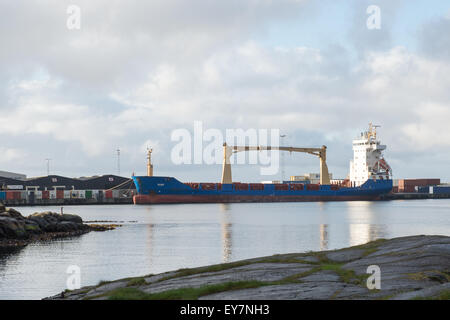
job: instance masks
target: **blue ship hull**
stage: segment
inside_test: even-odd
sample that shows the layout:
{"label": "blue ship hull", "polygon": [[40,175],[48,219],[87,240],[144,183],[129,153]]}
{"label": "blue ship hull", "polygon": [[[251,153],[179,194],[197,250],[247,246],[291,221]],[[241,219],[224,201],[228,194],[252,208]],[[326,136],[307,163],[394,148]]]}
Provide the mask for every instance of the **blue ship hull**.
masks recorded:
{"label": "blue ship hull", "polygon": [[230,184],[210,183],[195,183],[185,184],[172,177],[151,176],[132,176],[133,180],[136,186],[137,193],[134,197],[134,204],[169,203],[218,203],[241,202],[287,202],[310,201],[344,201],[367,200],[378,200],[381,195],[391,192],[392,188],[392,180],[368,180],[362,185],[358,187],[341,187],[334,185],[316,185],[292,183],[278,184],[256,184],[251,183],[247,184],[237,183]]}

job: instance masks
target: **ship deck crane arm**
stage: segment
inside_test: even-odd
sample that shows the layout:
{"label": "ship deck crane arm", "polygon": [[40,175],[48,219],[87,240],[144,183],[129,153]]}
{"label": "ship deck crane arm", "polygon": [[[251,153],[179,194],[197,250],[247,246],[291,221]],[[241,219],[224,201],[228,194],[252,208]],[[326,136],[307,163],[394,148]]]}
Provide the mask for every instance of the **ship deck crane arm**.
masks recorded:
{"label": "ship deck crane arm", "polygon": [[222,176],[222,183],[232,183],[231,167],[230,160],[232,153],[251,151],[266,151],[275,150],[292,152],[296,152],[307,153],[319,157],[320,161],[320,183],[325,185],[330,184],[329,174],[326,162],[326,146],[322,146],[321,148],[309,148],[287,147],[281,146],[277,147],[271,146],[229,146],[224,142],[224,154]]}

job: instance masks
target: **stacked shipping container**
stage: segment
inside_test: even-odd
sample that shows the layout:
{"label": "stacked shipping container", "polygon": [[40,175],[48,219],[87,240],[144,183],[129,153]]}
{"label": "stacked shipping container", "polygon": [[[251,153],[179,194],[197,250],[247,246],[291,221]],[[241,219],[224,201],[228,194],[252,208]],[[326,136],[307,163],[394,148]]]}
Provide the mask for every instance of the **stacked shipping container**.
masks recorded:
{"label": "stacked shipping container", "polygon": [[129,202],[132,203],[132,198],[135,193],[134,190],[121,190],[59,190],[29,191],[20,191],[16,190],[12,191],[0,191],[0,202],[7,204],[34,204],[38,203],[45,204],[58,204],[71,203],[71,201],[76,200],[76,203],[83,203],[83,199],[88,203],[114,203],[118,199],[129,199]]}
{"label": "stacked shipping container", "polygon": [[439,179],[402,179],[398,180],[398,192],[403,193],[410,193],[418,191],[416,187],[422,187],[439,185],[441,183]]}

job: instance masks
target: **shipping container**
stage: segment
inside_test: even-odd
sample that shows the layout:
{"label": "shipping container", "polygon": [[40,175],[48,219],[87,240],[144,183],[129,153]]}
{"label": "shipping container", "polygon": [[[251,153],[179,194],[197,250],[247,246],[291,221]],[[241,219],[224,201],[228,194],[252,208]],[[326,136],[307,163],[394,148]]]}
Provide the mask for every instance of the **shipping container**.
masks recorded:
{"label": "shipping container", "polygon": [[113,198],[113,195],[112,190],[104,190],[105,198],[109,199]]}
{"label": "shipping container", "polygon": [[307,190],[312,190],[316,191],[320,190],[320,185],[316,184],[307,184],[306,187]]}
{"label": "shipping container", "polygon": [[40,200],[41,198],[42,200],[42,191],[35,191],[35,198]]}
{"label": "shipping container", "polygon": [[420,186],[417,188],[417,192],[420,193],[430,193],[430,188],[433,188],[429,186],[422,187],[424,186]]}
{"label": "shipping container", "polygon": [[6,191],[6,200],[14,200],[15,196],[15,192],[13,191]]}
{"label": "shipping container", "polygon": [[415,191],[411,191],[414,187],[423,186],[428,186],[439,185],[440,183],[440,179],[435,179],[430,178],[426,179],[400,179],[398,182],[399,192],[413,192]]}
{"label": "shipping container", "polygon": [[6,200],[20,200],[22,198],[21,195],[21,191],[6,191]]}
{"label": "shipping container", "polygon": [[49,198],[52,199],[56,199],[57,197],[56,190],[50,190],[49,193]]}
{"label": "shipping container", "polygon": [[88,199],[92,199],[92,191],[90,190],[86,190],[85,193],[85,198]]}
{"label": "shipping container", "polygon": [[42,192],[42,199],[49,199],[49,191],[47,190],[43,191]]}
{"label": "shipping container", "polygon": [[0,191],[0,200],[6,200],[6,192],[2,191]]}
{"label": "shipping container", "polygon": [[215,190],[216,184],[214,183],[200,183],[200,186],[202,190]]}
{"label": "shipping container", "polygon": [[85,190],[79,190],[78,193],[78,198],[81,199],[85,199]]}
{"label": "shipping container", "polygon": [[26,191],[20,191],[20,198],[23,200],[27,200],[28,198],[28,192]]}
{"label": "shipping container", "polygon": [[65,190],[64,189],[63,194],[64,199],[70,199],[71,197],[71,191],[69,190]]}
{"label": "shipping container", "polygon": [[63,199],[64,197],[64,190],[57,190],[56,193],[56,198],[59,199]]}
{"label": "shipping container", "polygon": [[402,189],[399,188],[399,192],[404,193],[412,193],[416,192],[416,187],[411,185],[410,186],[406,186]]}
{"label": "shipping container", "polygon": [[78,198],[78,191],[76,190],[71,190],[71,198],[76,199]]}
{"label": "shipping container", "polygon": [[120,198],[120,195],[119,190],[115,189],[116,190],[112,190],[112,197],[115,199]]}
{"label": "shipping container", "polygon": [[[435,186],[430,188],[432,188],[432,193],[435,194],[445,194],[450,195],[450,186]],[[430,192],[431,194],[431,189]]]}
{"label": "shipping container", "polygon": [[250,185],[249,183],[250,189],[251,190],[264,190],[264,184],[260,183],[251,183]]}
{"label": "shipping container", "polygon": [[291,184],[290,185],[290,189],[293,191],[297,191],[302,190],[304,189],[304,185],[303,184],[293,183]]}
{"label": "shipping container", "polygon": [[276,184],[275,186],[275,190],[282,190],[286,191],[289,190],[289,185],[287,184]]}

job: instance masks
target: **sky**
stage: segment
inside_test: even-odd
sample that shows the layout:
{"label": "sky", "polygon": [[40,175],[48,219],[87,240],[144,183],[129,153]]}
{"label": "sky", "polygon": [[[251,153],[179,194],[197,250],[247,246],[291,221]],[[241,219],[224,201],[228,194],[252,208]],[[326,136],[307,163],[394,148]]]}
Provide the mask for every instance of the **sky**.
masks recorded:
{"label": "sky", "polygon": [[[450,36],[450,2],[446,0],[323,0],[232,0],[222,1],[200,0],[127,0],[69,0],[0,0],[0,170],[23,173],[32,176],[47,175],[47,162],[50,158],[50,173],[75,177],[119,172],[116,149],[120,149],[120,175],[146,174],[146,147],[153,147],[154,174],[174,176],[184,181],[219,181],[221,173],[221,165],[194,164],[175,165],[170,155],[176,143],[170,139],[174,130],[183,129],[193,132],[195,121],[201,121],[205,129],[278,129],[285,137],[282,144],[299,147],[328,146],[328,168],[335,178],[346,178],[352,156],[352,140],[372,122],[379,125],[379,137],[386,146],[385,157],[393,169],[394,178],[437,177],[450,182]],[[305,154],[285,154],[284,171],[287,176],[319,171],[318,159]],[[254,181],[280,179],[280,172],[272,176],[261,176],[258,165],[234,165],[233,181]],[[380,7],[380,29],[369,29],[366,23],[370,15],[366,11],[371,4]],[[68,29],[67,20],[71,17],[66,8],[75,4],[80,10],[80,29]]]}

